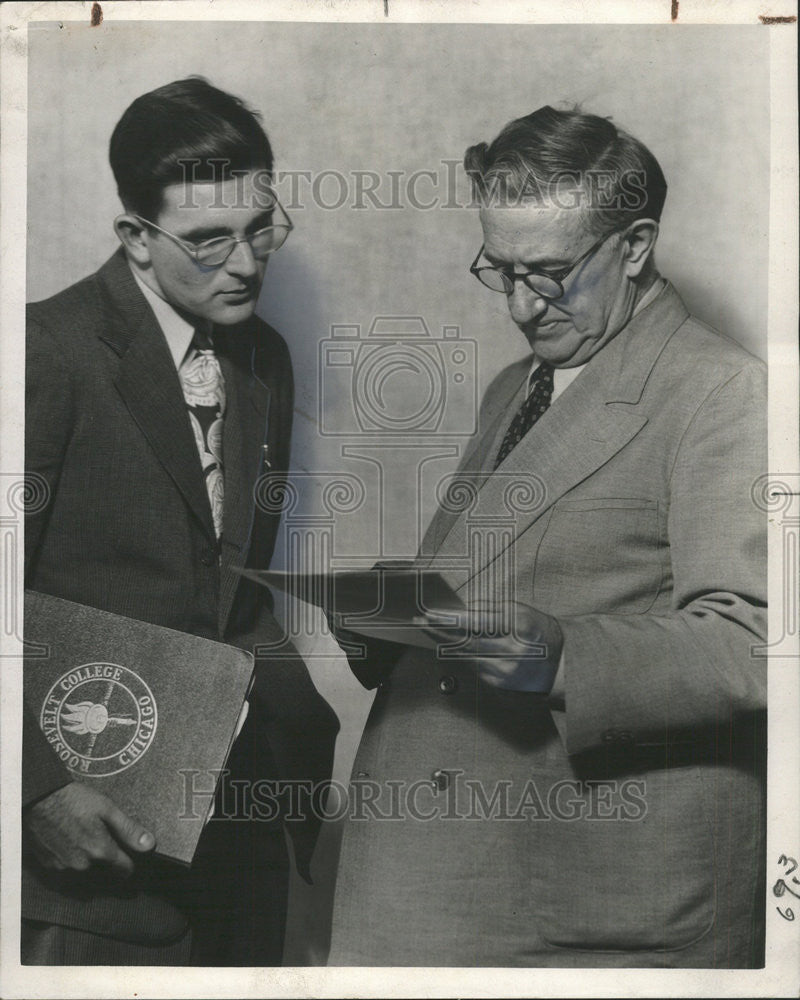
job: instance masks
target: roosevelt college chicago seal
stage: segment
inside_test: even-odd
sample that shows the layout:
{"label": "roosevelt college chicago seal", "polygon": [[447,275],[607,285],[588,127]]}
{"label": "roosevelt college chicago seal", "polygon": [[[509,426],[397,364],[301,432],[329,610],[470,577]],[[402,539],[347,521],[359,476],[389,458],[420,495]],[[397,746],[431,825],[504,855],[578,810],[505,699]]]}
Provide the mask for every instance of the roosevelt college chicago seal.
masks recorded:
{"label": "roosevelt college chicago seal", "polygon": [[44,735],[66,767],[78,776],[103,777],[118,773],[135,764],[151,746],[157,727],[156,703],[150,688],[134,671],[119,665],[108,663],[88,663],[75,668],[61,676],[51,687],[43,703],[40,722]]}

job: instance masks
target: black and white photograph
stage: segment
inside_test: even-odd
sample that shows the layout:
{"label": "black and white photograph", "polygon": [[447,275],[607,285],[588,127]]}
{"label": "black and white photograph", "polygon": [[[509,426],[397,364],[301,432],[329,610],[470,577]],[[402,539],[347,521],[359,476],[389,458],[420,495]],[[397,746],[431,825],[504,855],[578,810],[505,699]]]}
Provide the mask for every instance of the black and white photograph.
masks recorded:
{"label": "black and white photograph", "polygon": [[800,985],[799,568],[796,5],[681,3],[561,3],[245,2],[9,4],[2,11],[2,270],[0,278],[2,629],[2,997],[445,996],[795,996]]}

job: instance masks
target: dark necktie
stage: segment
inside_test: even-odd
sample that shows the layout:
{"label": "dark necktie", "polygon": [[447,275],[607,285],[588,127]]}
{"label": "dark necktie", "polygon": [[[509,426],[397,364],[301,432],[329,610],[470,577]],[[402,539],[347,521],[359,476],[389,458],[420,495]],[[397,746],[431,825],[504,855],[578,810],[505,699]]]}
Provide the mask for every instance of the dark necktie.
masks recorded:
{"label": "dark necktie", "polygon": [[204,474],[216,536],[220,538],[222,530],[224,492],[222,441],[223,420],[225,411],[225,390],[223,376],[209,337],[204,332],[197,330],[191,344],[189,353],[179,369],[179,375]]}
{"label": "dark necktie", "polygon": [[551,402],[553,390],[553,367],[542,362],[530,378],[528,395],[513,418],[500,447],[494,465],[495,470],[548,408]]}

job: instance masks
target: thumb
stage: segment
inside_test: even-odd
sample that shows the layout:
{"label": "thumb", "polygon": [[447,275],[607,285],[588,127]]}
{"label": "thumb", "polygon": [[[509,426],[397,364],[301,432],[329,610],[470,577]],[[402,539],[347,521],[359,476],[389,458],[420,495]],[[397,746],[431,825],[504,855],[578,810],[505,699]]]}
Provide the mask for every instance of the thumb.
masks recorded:
{"label": "thumb", "polygon": [[155,837],[136,821],[123,812],[109,801],[109,807],[104,818],[106,823],[119,843],[123,846],[135,851],[142,852],[152,850],[155,845]]}

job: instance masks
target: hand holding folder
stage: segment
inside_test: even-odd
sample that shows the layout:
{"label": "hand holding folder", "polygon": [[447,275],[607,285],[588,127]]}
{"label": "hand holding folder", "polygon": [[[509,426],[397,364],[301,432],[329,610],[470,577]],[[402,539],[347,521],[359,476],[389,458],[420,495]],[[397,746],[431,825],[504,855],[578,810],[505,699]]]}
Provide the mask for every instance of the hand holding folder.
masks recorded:
{"label": "hand holding folder", "polygon": [[147,853],[155,847],[155,836],[116,806],[106,795],[83,783],[71,782],[28,807],[23,816],[26,842],[39,862],[47,869],[82,871],[96,864],[107,865],[113,873],[124,877],[132,874],[134,867],[130,854]]}
{"label": "hand holding folder", "polygon": [[[253,656],[241,649],[37,593],[25,593],[25,637],[31,650],[46,650],[46,655],[24,657],[24,693],[26,706],[41,728],[40,744],[44,741],[64,766],[65,776],[90,788],[99,795],[83,795],[81,804],[62,801],[82,796],[80,792],[65,792],[51,804],[68,827],[71,807],[76,806],[106,827],[117,843],[127,846],[122,819],[101,800],[116,804],[141,831],[153,833],[156,853],[186,864],[191,863],[200,834],[212,808],[216,787],[243,715],[253,671]],[[106,841],[98,835],[111,863],[121,861]],[[58,827],[55,813],[49,826]]]}

